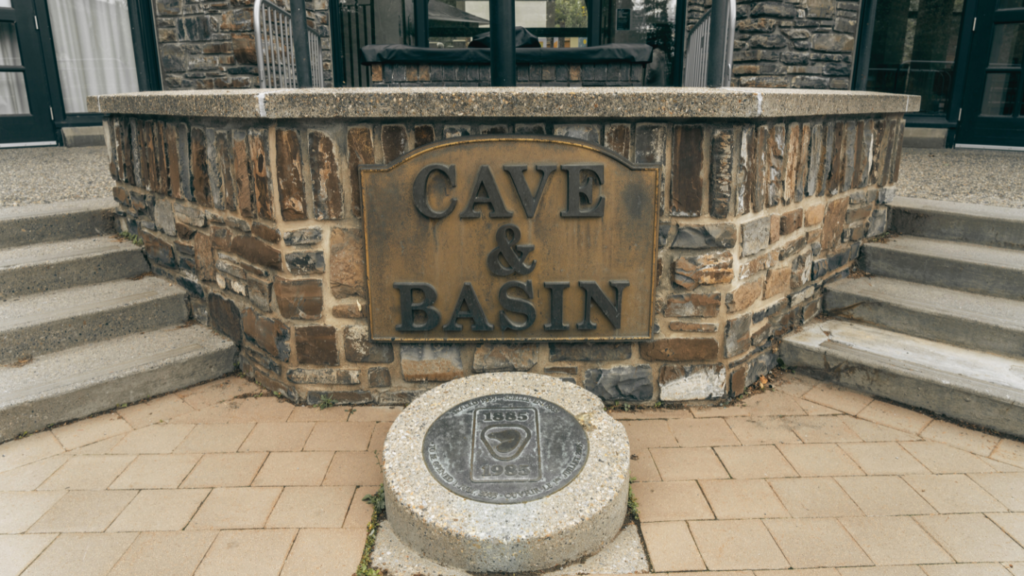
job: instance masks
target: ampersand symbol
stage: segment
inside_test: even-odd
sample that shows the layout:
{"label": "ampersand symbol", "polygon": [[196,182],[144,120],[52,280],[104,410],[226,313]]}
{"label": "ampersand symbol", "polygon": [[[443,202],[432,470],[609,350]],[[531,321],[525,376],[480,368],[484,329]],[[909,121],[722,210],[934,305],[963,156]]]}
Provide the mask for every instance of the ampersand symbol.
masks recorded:
{"label": "ampersand symbol", "polygon": [[[487,264],[491,273],[496,276],[507,276],[515,274],[527,274],[535,268],[536,262],[532,261],[527,267],[522,260],[534,249],[534,245],[517,245],[521,237],[521,233],[516,225],[507,224],[502,226],[497,230],[496,237],[498,247],[491,251],[487,259]],[[508,266],[503,265],[499,259],[499,256],[503,257]],[[510,238],[507,234],[512,233]]]}

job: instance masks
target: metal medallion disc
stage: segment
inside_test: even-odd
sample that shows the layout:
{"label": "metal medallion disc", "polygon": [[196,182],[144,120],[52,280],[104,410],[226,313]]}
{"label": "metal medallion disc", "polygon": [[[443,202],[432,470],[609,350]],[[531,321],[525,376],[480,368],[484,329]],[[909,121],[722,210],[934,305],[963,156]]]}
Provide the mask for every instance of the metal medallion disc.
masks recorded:
{"label": "metal medallion disc", "polygon": [[589,442],[586,432],[577,420],[561,406],[540,398],[513,394],[499,394],[479,397],[451,408],[432,423],[425,436],[422,451],[427,468],[437,481],[449,490],[467,499],[494,504],[512,504],[536,500],[556,492],[574,480],[586,463],[589,451]]}

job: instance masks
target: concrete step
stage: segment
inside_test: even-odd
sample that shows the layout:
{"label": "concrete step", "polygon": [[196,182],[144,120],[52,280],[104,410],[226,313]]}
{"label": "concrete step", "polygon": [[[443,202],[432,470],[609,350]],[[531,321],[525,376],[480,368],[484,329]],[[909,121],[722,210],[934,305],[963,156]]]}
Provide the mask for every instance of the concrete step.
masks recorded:
{"label": "concrete step", "polygon": [[142,254],[141,248],[128,241],[122,241],[109,236],[90,238],[26,246],[0,251],[0,300],[27,294],[31,294],[134,277],[150,272],[149,266]]}
{"label": "concrete step", "polygon": [[801,332],[785,335],[780,352],[786,365],[814,376],[873,395],[920,408],[1018,437],[1024,437],[1024,360],[972,350],[841,320],[830,320],[805,327]]}
{"label": "concrete step", "polygon": [[891,231],[900,234],[1024,250],[1024,210],[999,207],[910,198],[898,198],[890,203]]}
{"label": "concrete step", "polygon": [[104,235],[112,235],[114,231],[113,220],[116,203],[111,199],[98,199],[8,208],[0,209],[0,249],[34,244],[47,243]]}
{"label": "concrete step", "polygon": [[1024,302],[970,293],[883,277],[874,276],[841,280],[826,285],[825,309],[833,315],[862,322],[890,330],[972,349],[1024,357]]}
{"label": "concrete step", "polygon": [[137,280],[122,280],[20,297],[0,303],[0,364],[12,363],[27,354],[38,356],[89,343],[185,323],[188,318],[184,289],[164,279],[150,276]]}
{"label": "concrete step", "polygon": [[1024,251],[910,236],[899,236],[883,242],[866,243],[861,249],[861,267],[872,275],[882,276],[969,292],[1019,300],[1024,299]]}
{"label": "concrete step", "polygon": [[169,328],[90,344],[39,357],[22,367],[0,367],[0,443],[26,432],[37,431],[57,423],[78,419],[128,403],[163,394],[220,377],[234,371],[237,350],[233,342],[203,326]]}

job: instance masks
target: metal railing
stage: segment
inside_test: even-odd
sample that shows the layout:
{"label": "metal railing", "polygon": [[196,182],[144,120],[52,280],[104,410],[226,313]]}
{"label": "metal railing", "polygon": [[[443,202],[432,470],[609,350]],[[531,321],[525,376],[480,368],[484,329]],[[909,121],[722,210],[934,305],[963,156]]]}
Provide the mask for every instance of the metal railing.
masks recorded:
{"label": "metal railing", "polygon": [[683,85],[689,87],[729,87],[731,78],[736,17],[736,7],[735,0],[713,0],[711,9],[707,11],[689,35],[686,43]]}
{"label": "metal railing", "polygon": [[[256,0],[253,9],[256,44],[256,52],[261,88],[298,88],[298,82],[291,14],[267,0]],[[306,27],[308,41],[312,82],[314,87],[325,87],[325,75],[319,35],[313,30]]]}

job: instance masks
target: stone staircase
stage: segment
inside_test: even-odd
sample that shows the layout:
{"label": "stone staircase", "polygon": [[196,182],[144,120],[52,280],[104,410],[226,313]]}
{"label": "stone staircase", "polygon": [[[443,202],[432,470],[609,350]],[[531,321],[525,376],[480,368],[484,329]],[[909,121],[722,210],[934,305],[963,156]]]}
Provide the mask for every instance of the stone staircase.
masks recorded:
{"label": "stone staircase", "polygon": [[890,205],[893,237],[881,242],[864,244],[859,267],[871,276],[845,279],[826,285],[825,309],[833,317],[784,337],[781,352],[787,366],[862,391],[1018,437],[1024,437],[1024,210],[1018,210],[914,199],[898,199]]}
{"label": "stone staircase", "polygon": [[0,442],[30,432],[213,379],[234,371],[237,350],[233,342],[200,325],[189,325],[185,289],[153,275],[140,247],[114,236],[112,200],[94,200],[37,206],[0,209]]}

